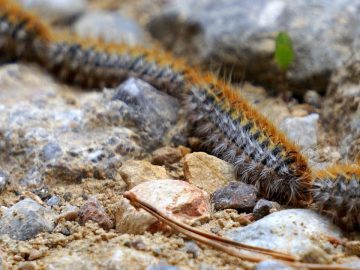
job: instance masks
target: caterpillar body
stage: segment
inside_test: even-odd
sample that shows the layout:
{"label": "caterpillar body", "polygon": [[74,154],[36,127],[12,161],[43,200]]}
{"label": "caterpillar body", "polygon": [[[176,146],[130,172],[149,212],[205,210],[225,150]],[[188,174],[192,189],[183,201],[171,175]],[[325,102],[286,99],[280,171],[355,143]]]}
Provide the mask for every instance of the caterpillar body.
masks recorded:
{"label": "caterpillar body", "polygon": [[352,164],[350,165],[335,165],[323,170],[314,172],[314,177],[312,191],[312,195],[314,203],[319,209],[322,212],[333,218],[335,222],[348,229],[359,229],[360,221],[360,217],[359,213],[360,209],[360,164]]}
{"label": "caterpillar body", "polygon": [[[69,38],[56,34],[44,23],[8,0],[0,0],[0,52],[19,60],[36,62],[63,81],[86,87],[110,87],[115,86],[128,77],[137,77],[178,98],[183,102],[194,135],[202,139],[205,150],[235,165],[240,180],[257,185],[260,191],[265,197],[294,205],[310,202],[314,198],[316,202],[324,206],[319,208],[324,211],[332,207],[325,196],[334,194],[336,188],[324,185],[328,179],[324,174],[314,174],[308,164],[306,157],[300,153],[299,148],[294,144],[268,120],[255,109],[235,90],[212,74],[205,74],[198,70],[187,66],[183,61],[176,59],[164,52],[142,48],[132,48],[125,45],[104,44],[100,42],[92,42],[74,37]],[[345,212],[357,217],[348,220],[355,225],[359,224],[359,209],[353,206],[358,204],[358,195],[356,204],[344,204]],[[359,173],[352,179],[359,184]],[[354,185],[347,183],[359,192],[359,186]],[[340,215],[340,211],[334,211],[335,215]]]}

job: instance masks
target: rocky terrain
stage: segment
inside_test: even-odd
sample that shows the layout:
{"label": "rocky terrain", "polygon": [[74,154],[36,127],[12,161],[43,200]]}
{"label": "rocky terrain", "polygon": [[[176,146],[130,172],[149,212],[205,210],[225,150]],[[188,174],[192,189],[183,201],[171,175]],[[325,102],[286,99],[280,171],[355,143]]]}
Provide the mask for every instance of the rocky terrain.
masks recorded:
{"label": "rocky terrain", "polygon": [[[187,122],[183,117],[181,103],[140,79],[130,78],[114,89],[81,89],[63,84],[35,65],[19,63],[3,63],[0,67],[0,269],[114,269],[165,270],[188,269],[212,270],[219,269],[294,269],[284,264],[270,259],[257,264],[231,256],[173,231],[143,210],[135,209],[123,195],[129,189],[173,218],[197,228],[244,243],[289,253],[308,263],[336,264],[360,269],[360,233],[346,232],[312,209],[293,209],[261,197],[256,187],[237,181],[233,166],[213,156],[198,150],[196,139],[186,137]],[[201,64],[206,70],[220,71],[220,76],[229,77],[229,70],[233,72],[233,85],[255,106],[300,146],[312,166],[320,168],[335,162],[356,161],[360,150],[360,57],[357,51],[360,34],[358,13],[360,1],[305,1],[266,0],[177,1],[147,0],[125,1],[75,0],[69,1],[17,0],[27,8],[33,9],[56,28],[74,32],[81,36],[99,37],[108,42],[122,42],[149,47],[158,43],[193,64]],[[273,61],[276,32],[286,30],[293,37],[296,59],[286,74],[282,74]]]}

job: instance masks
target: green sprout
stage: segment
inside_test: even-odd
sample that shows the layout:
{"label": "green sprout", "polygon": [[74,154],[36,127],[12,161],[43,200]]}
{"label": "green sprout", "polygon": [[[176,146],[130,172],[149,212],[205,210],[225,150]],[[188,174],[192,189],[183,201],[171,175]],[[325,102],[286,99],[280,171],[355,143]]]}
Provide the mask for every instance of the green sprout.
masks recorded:
{"label": "green sprout", "polygon": [[283,32],[279,32],[279,33],[276,38],[275,45],[275,52],[274,59],[277,64],[280,68],[281,70],[286,71],[290,65],[291,65],[294,60],[295,53],[294,53],[292,40],[288,34],[289,33]]}

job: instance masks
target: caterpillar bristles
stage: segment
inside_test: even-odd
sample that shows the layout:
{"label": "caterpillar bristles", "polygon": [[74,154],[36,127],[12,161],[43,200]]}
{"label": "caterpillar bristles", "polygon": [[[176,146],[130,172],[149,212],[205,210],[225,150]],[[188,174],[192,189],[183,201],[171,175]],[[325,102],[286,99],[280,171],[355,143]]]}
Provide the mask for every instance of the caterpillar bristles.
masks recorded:
{"label": "caterpillar bristles", "polygon": [[0,48],[1,56],[5,56],[9,58],[31,61],[37,61],[38,52],[42,50],[44,45],[50,41],[50,31],[46,24],[40,21],[32,14],[23,10],[17,5],[5,0],[0,0]]}
{"label": "caterpillar bristles", "polygon": [[354,227],[359,227],[360,175],[359,165],[337,166],[321,172],[312,173],[305,156],[300,152],[299,148],[245,100],[238,91],[212,74],[205,74],[194,68],[189,67],[183,62],[160,50],[111,44],[55,33],[43,22],[9,1],[0,0],[0,51],[2,57],[8,57],[22,61],[31,61],[37,63],[63,81],[89,88],[115,87],[128,77],[136,77],[148,82],[157,88],[180,99],[183,104],[193,135],[201,139],[205,150],[229,162],[235,166],[239,179],[245,182],[255,184],[266,198],[294,205],[303,205],[313,200],[321,211],[330,214],[340,223],[346,223]]}
{"label": "caterpillar bristles", "polygon": [[228,85],[223,83],[211,74],[207,76],[192,77],[192,94],[188,98],[187,106],[191,116],[189,120],[193,127],[195,134],[204,140],[202,144],[215,155],[235,165],[238,175],[243,181],[255,184],[266,197],[288,203],[297,204],[301,201],[307,201],[309,197],[308,189],[311,185],[310,171],[305,158],[301,154],[298,148],[293,144],[264,117],[257,112],[250,104]]}
{"label": "caterpillar bristles", "polygon": [[354,164],[350,165],[335,165],[320,171],[314,172],[314,179],[312,193],[314,203],[321,212],[331,217],[338,224],[344,228],[349,230],[360,229],[360,164]]}

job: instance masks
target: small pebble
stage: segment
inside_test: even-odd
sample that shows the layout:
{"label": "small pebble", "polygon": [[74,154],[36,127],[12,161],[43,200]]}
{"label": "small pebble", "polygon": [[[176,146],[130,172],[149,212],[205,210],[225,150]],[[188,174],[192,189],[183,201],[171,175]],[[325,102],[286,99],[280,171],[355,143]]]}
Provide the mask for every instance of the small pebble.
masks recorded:
{"label": "small pebble", "polygon": [[269,201],[265,199],[260,199],[256,204],[253,210],[254,217],[256,220],[260,219],[269,214],[276,211],[280,210],[281,207],[277,202]]}
{"label": "small pebble", "polygon": [[63,199],[68,202],[72,199],[72,193],[70,192],[65,192],[63,196]]}
{"label": "small pebble", "polygon": [[54,195],[55,196],[50,197],[46,202],[47,205],[52,206],[58,205],[60,202],[60,198],[58,196]]}
{"label": "small pebble", "polygon": [[58,158],[62,155],[62,150],[59,144],[58,143],[50,142],[51,143],[47,143],[42,149],[40,153],[41,156],[43,161],[45,162]]}
{"label": "small pebble", "polygon": [[194,185],[210,194],[229,183],[231,181],[236,181],[234,167],[230,164],[214,156],[201,152],[194,152],[186,155],[184,159],[184,175],[186,179],[190,184]]}
{"label": "small pebble", "polygon": [[187,253],[192,255],[194,257],[192,258],[197,258],[200,252],[200,248],[199,247],[196,243],[192,241],[187,241],[189,242],[186,242],[183,248],[183,250]]}
{"label": "small pebble", "polygon": [[69,205],[71,206],[67,206],[65,210],[57,217],[57,221],[58,220],[62,218],[63,218],[68,221],[73,221],[77,219],[78,217],[79,208],[75,206]]}
{"label": "small pebble", "polygon": [[113,222],[99,203],[94,197],[91,197],[82,205],[78,212],[79,223],[83,225],[84,224],[88,221],[90,220],[96,223],[98,223],[100,227],[107,230],[112,228],[113,226]]}
{"label": "small pebble", "polygon": [[160,166],[153,165],[147,161],[133,160],[129,160],[124,163],[120,169],[119,172],[121,176],[126,183],[129,189],[130,189],[148,180],[163,179],[167,179],[169,178],[164,167]]}
{"label": "small pebble", "polygon": [[184,155],[190,151],[191,150],[187,148],[181,146],[177,148],[169,147],[163,147],[158,149],[152,153],[152,164],[157,165],[167,165],[175,163],[179,161]]}
{"label": "small pebble", "polygon": [[320,108],[321,104],[321,98],[318,92],[317,92],[313,90],[309,90],[305,93],[304,98],[304,100],[306,103],[311,105],[316,108]]}
{"label": "small pebble", "polygon": [[310,148],[317,144],[317,127],[319,118],[319,114],[314,113],[303,117],[293,117],[284,119],[280,124],[280,128],[286,133],[291,140],[295,142],[301,147],[305,149]]}
{"label": "small pebble", "polygon": [[230,184],[217,190],[212,194],[211,201],[213,203],[216,210],[232,209],[236,209],[240,211],[250,212],[254,207],[256,203],[258,191],[254,185],[250,185],[242,182],[231,182]]}

